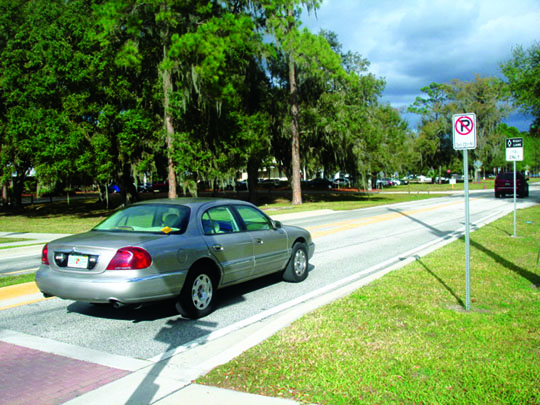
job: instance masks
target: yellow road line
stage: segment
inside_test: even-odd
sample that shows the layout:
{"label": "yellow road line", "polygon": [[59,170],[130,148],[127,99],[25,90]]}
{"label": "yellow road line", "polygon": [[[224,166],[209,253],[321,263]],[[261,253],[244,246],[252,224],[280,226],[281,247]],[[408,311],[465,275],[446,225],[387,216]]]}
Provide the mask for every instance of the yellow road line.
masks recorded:
{"label": "yellow road line", "polygon": [[35,272],[40,268],[32,268],[34,269],[29,269],[17,271],[2,273],[2,276],[8,276],[20,274],[30,274]]}
{"label": "yellow road line", "polygon": [[35,299],[17,303],[5,306],[0,307],[0,311],[17,307],[27,305],[32,303],[39,302],[44,300],[48,300],[53,298],[55,297],[51,297],[47,298],[43,297],[41,298]]}

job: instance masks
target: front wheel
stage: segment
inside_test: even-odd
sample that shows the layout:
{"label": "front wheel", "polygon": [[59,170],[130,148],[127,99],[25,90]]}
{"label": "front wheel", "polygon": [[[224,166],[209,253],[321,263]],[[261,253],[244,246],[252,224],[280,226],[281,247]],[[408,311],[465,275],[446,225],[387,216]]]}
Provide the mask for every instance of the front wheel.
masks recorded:
{"label": "front wheel", "polygon": [[283,274],[283,279],[290,282],[300,282],[306,279],[308,274],[308,256],[306,244],[298,242],[293,245],[292,254],[288,264]]}
{"label": "front wheel", "polygon": [[178,300],[176,306],[177,311],[186,318],[194,319],[198,319],[208,315],[213,311],[215,299],[216,286],[211,274],[203,269],[195,269],[189,272],[182,289]]}

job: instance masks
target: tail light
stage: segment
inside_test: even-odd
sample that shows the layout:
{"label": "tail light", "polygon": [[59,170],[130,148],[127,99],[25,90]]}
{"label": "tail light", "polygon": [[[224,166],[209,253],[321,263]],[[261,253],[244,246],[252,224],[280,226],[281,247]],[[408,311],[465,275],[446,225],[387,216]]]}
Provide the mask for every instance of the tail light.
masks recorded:
{"label": "tail light", "polygon": [[48,265],[50,264],[48,260],[48,244],[45,244],[42,250],[42,256],[41,260],[42,264]]}
{"label": "tail light", "polygon": [[137,247],[126,247],[118,250],[108,265],[106,270],[136,270],[148,268],[152,263],[152,259],[149,253],[145,249]]}

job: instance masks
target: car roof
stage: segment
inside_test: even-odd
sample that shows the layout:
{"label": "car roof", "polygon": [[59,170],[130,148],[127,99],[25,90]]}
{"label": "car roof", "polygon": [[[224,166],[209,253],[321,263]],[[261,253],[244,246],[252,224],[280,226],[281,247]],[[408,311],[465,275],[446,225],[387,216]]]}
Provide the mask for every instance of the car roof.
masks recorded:
{"label": "car roof", "polygon": [[240,200],[221,198],[199,197],[183,197],[181,198],[177,198],[171,199],[165,198],[150,200],[142,201],[135,204],[138,205],[154,204],[171,205],[182,205],[187,206],[191,208],[195,208],[199,207],[203,205],[209,205],[209,206],[225,204],[236,204],[253,206],[251,203]]}

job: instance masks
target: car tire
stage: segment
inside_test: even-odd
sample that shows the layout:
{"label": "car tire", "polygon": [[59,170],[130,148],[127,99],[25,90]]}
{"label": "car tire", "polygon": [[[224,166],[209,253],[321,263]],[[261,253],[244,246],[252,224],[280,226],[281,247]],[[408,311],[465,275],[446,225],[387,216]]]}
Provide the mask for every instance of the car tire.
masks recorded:
{"label": "car tire", "polygon": [[293,245],[291,257],[283,273],[283,279],[290,282],[300,282],[306,279],[308,275],[308,269],[309,265],[308,260],[308,254],[306,244],[298,242]]}
{"label": "car tire", "polygon": [[184,317],[192,319],[198,319],[209,315],[214,309],[215,298],[217,289],[215,281],[211,273],[201,268],[193,268],[188,274],[185,281],[176,304],[177,311]]}

